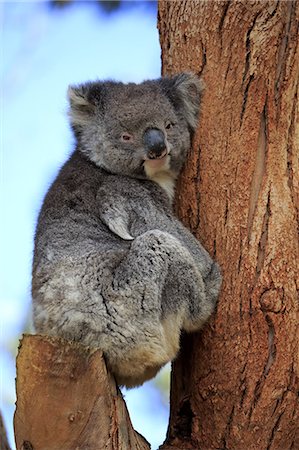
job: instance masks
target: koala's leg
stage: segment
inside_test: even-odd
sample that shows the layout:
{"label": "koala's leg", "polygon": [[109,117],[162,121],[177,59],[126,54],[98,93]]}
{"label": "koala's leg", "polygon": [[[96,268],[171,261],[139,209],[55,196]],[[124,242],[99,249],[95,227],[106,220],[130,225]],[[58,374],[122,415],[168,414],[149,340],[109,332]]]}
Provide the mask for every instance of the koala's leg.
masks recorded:
{"label": "koala's leg", "polygon": [[165,317],[172,317],[171,311],[176,311],[183,310],[183,315],[180,316],[181,320],[181,329],[190,332],[199,330],[211,315],[215,309],[221,282],[221,277],[218,264],[211,261],[209,272],[205,272],[205,278],[202,274],[193,258],[186,248],[179,243],[176,248],[176,253],[169,266],[168,273],[163,290],[162,299],[162,308]]}
{"label": "koala's leg", "polygon": [[[147,367],[147,363],[151,363],[153,367],[161,365],[175,357],[179,348],[180,333],[182,329],[194,330],[199,328],[212,312],[214,305],[213,301],[207,303],[205,285],[200,272],[188,250],[171,234],[157,230],[153,230],[145,233],[135,239],[128,253],[115,270],[113,280],[113,284],[105,294],[110,299],[114,299],[114,304],[123,304],[125,299],[132,315],[133,322],[139,325],[136,335],[136,344],[132,351],[127,352],[127,365],[126,372],[128,373],[134,359],[139,362],[139,367]],[[121,373],[124,363],[124,359],[120,360],[109,352],[108,359],[110,365],[115,373]]]}
{"label": "koala's leg", "polygon": [[210,270],[204,280],[190,252],[171,234],[157,230],[151,230],[137,237],[132,243],[128,253],[115,268],[112,285],[108,286],[107,292],[103,293],[115,306],[118,311],[125,302],[128,308],[129,314],[127,322],[123,329],[129,328],[134,343],[132,347],[127,346],[121,357],[113,349],[106,352],[109,364],[119,383],[127,385],[139,384],[152,376],[164,364],[175,357],[179,348],[180,333],[182,329],[190,332],[199,330],[214,310],[221,280],[217,264],[212,263]]}

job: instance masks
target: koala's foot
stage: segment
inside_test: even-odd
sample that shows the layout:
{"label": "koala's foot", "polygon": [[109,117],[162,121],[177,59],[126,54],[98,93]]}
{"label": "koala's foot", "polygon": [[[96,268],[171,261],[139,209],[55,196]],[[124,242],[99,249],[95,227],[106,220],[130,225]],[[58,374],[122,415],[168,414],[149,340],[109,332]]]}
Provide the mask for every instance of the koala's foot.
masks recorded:
{"label": "koala's foot", "polygon": [[214,311],[216,306],[221,285],[222,278],[220,272],[219,265],[214,261],[208,274],[204,280],[205,291],[205,295],[204,299],[200,303],[200,308],[194,304],[190,303],[190,313],[184,323],[184,327],[185,331],[190,332],[198,331],[209,318]]}
{"label": "koala's foot", "polygon": [[216,305],[221,286],[222,278],[220,271],[219,265],[215,262],[211,265],[211,269],[207,276],[206,276],[204,280],[206,291],[207,299],[214,305]]}

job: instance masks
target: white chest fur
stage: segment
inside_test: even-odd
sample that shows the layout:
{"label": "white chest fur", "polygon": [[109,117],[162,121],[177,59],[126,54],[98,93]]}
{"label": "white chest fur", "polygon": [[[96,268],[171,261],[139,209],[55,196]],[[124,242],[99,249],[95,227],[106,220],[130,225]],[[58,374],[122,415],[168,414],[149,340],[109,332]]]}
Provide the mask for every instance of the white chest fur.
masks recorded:
{"label": "white chest fur", "polygon": [[170,160],[168,155],[164,160],[161,160],[161,165],[152,165],[150,160],[145,161],[144,166],[145,172],[148,178],[153,181],[160,185],[166,192],[170,199],[173,200],[174,195],[175,181],[175,177],[172,171],[170,170],[169,165]]}

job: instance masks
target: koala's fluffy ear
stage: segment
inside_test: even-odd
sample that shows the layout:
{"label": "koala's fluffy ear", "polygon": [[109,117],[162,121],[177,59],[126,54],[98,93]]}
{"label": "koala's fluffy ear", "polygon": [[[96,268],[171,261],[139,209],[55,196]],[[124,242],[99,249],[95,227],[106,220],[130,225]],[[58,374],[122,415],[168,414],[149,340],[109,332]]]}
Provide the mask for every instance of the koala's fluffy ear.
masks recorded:
{"label": "koala's fluffy ear", "polygon": [[79,128],[79,129],[90,123],[90,119],[95,113],[96,109],[103,109],[104,96],[105,92],[105,87],[104,83],[98,82],[88,83],[74,86],[69,86],[68,91],[68,97],[70,105],[69,114],[71,124],[75,131]]}
{"label": "koala's fluffy ear", "polygon": [[94,105],[90,102],[88,97],[89,91],[89,87],[86,83],[82,85],[74,86],[69,86],[68,91],[68,97],[70,105],[69,114],[70,119],[71,123],[74,128],[83,126],[89,123],[90,117],[94,112]]}
{"label": "koala's fluffy ear", "polygon": [[200,105],[203,89],[204,91],[204,83],[197,75],[185,72],[187,73],[181,73],[172,77],[165,77],[160,79],[161,86],[163,91],[171,101],[174,107],[182,113],[186,119],[192,131],[194,131],[197,125]]}

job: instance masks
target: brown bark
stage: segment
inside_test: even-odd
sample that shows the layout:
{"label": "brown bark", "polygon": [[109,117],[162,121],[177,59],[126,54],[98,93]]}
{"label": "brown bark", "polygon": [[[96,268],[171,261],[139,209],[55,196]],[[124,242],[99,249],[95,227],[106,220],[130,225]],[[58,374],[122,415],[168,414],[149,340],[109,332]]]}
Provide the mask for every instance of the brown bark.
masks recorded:
{"label": "brown bark", "polygon": [[190,70],[202,75],[206,85],[206,92],[203,100],[200,127],[179,185],[177,203],[179,216],[221,264],[224,279],[216,317],[199,335],[184,336],[181,354],[173,366],[171,397],[171,414],[167,440],[163,447],[183,449],[286,450],[299,448],[298,362],[299,356],[298,272],[299,164],[298,84],[299,74],[299,3],[294,1],[159,1],[159,26],[164,75]]}
{"label": "brown bark", "polygon": [[58,338],[38,336],[24,336],[21,343],[17,360],[17,402],[14,423],[17,450],[103,450],[149,450],[149,445],[142,436],[133,430],[123,398],[112,377],[107,371],[102,353]]}

